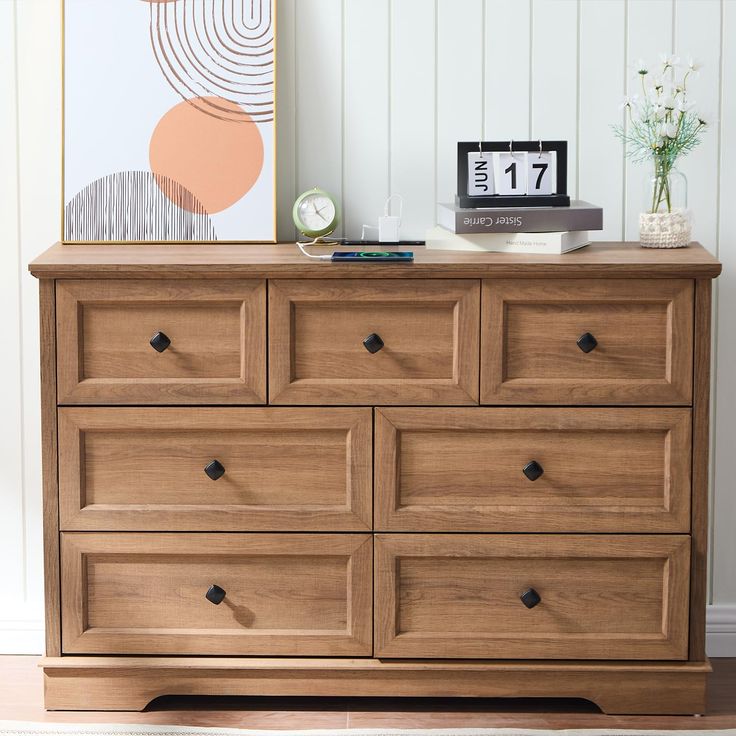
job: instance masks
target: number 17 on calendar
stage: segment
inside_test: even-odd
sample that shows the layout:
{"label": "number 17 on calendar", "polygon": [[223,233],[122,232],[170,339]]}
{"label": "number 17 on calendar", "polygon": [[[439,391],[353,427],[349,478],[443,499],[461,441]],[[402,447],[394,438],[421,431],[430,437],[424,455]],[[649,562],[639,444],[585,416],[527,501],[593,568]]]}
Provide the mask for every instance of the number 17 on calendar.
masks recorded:
{"label": "number 17 on calendar", "polygon": [[510,195],[543,195],[555,193],[557,177],[556,164],[556,151],[542,151],[535,152],[468,152],[468,173],[467,192],[469,196]]}

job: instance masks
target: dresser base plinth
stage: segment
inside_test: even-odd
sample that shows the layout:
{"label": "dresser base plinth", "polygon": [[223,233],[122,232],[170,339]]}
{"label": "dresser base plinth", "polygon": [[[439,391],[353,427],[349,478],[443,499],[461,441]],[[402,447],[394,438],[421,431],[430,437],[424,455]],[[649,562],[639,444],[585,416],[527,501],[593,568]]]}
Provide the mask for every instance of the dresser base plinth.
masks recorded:
{"label": "dresser base plinth", "polygon": [[374,659],[282,659],[122,657],[47,657],[40,662],[44,672],[46,709],[55,710],[141,711],[154,699],[164,695],[385,697],[389,696],[428,697],[560,697],[588,699],[609,714],[697,714],[705,711],[706,678],[711,669],[708,662],[636,663],[505,661],[390,661]]}

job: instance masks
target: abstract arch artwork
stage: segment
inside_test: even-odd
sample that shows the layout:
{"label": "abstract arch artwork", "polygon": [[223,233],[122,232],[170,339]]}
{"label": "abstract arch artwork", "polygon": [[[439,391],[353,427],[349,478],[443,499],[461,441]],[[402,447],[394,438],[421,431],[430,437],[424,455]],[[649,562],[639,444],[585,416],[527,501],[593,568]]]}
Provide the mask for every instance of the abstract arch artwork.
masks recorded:
{"label": "abstract arch artwork", "polygon": [[64,211],[62,239],[66,242],[208,242],[212,241],[275,242],[275,84],[276,0],[64,0]]}

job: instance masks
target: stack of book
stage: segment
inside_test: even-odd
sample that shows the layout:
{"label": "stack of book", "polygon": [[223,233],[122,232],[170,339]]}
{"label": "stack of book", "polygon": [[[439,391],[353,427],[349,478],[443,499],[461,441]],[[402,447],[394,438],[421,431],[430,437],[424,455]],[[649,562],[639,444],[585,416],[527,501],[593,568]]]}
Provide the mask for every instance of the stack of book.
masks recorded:
{"label": "stack of book", "polygon": [[584,201],[575,200],[567,207],[471,208],[461,208],[453,204],[439,204],[437,212],[438,226],[428,231],[426,235],[426,245],[427,249],[545,254],[560,254],[583,247],[590,242],[589,231],[603,229],[603,213],[601,208]]}

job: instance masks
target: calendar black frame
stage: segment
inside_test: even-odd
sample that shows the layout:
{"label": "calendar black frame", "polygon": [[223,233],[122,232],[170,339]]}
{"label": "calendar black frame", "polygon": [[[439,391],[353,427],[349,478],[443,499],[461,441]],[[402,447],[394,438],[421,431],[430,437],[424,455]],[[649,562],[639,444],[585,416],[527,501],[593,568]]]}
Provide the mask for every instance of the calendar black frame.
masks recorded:
{"label": "calendar black frame", "polygon": [[541,141],[542,151],[554,151],[556,155],[556,193],[547,195],[495,195],[472,196],[468,195],[468,154],[480,151],[484,153],[501,152],[535,152],[540,150],[540,141],[507,141],[457,142],[457,187],[456,206],[463,208],[493,208],[516,207],[570,206],[570,198],[567,193],[567,141]]}

